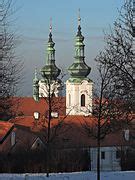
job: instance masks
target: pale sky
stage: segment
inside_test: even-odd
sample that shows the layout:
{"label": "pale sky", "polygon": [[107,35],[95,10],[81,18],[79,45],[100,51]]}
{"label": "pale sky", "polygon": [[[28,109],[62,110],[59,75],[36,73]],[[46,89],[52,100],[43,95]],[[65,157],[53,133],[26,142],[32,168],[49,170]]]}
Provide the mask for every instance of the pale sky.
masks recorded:
{"label": "pale sky", "polygon": [[56,63],[58,67],[62,67],[66,69],[71,65],[74,60],[74,41],[77,30],[77,24],[78,10],[80,7],[82,33],[85,38],[84,42],[86,46],[85,47],[85,59],[88,65],[92,68],[91,72],[89,76],[92,80],[96,81],[96,65],[94,59],[98,54],[104,47],[104,43],[103,39],[104,35],[103,30],[108,32],[110,24],[111,26],[118,15],[118,10],[121,6],[125,0],[16,0],[15,5],[18,9],[15,15],[16,17],[15,25],[17,30],[17,34],[19,37],[17,46],[16,51],[18,57],[24,61],[24,81],[21,87],[20,94],[26,96],[32,96],[32,81],[34,74],[34,70],[36,66],[39,71],[43,67],[45,63],[46,51],[47,44],[49,31],[49,25],[50,17],[52,17],[53,35],[53,41],[55,42],[56,56]]}

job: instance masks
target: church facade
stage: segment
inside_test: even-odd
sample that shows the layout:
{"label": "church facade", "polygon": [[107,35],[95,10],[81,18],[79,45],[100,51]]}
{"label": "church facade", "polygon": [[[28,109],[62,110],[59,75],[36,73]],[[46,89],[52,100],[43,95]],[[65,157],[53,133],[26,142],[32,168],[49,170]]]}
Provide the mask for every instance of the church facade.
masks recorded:
{"label": "church facade", "polygon": [[[85,50],[84,37],[81,31],[81,24],[80,26],[81,20],[80,16],[79,14],[78,21],[78,29],[77,34],[75,38],[75,55],[73,64],[69,66],[68,70],[70,75],[69,79],[66,82],[66,115],[83,115],[87,116],[92,114],[92,91],[93,83],[91,79],[88,76],[91,70],[91,68],[86,64],[85,59],[85,55],[84,48]],[[38,79],[35,71],[35,77],[33,80],[33,96],[36,101],[38,101],[40,97],[44,97],[53,96],[58,97],[61,95],[62,85],[61,81],[58,77],[60,74],[61,70],[56,66],[55,61],[55,51],[54,46],[55,44],[52,39],[52,25],[50,25],[50,31],[48,43],[47,48],[46,62],[45,66],[41,69],[41,75],[42,77],[39,81]]]}

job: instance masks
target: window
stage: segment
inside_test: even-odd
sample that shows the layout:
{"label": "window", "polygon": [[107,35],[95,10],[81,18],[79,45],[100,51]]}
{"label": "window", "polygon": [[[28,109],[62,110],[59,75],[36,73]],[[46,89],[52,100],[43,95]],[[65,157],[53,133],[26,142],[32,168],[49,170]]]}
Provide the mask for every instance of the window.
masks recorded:
{"label": "window", "polygon": [[120,151],[118,149],[116,152],[116,159],[119,159],[120,157]]}
{"label": "window", "polygon": [[85,106],[85,95],[83,93],[81,96],[81,106]]}
{"label": "window", "polygon": [[101,159],[105,159],[105,152],[103,150],[101,153]]}

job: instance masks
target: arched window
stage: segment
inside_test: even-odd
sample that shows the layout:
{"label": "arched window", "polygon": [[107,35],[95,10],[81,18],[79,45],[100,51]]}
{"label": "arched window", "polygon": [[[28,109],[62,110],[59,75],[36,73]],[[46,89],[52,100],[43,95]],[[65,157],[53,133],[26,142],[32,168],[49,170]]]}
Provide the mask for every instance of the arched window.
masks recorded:
{"label": "arched window", "polygon": [[69,93],[69,106],[71,106],[71,95]]}
{"label": "arched window", "polygon": [[85,95],[83,93],[81,96],[81,106],[85,106]]}

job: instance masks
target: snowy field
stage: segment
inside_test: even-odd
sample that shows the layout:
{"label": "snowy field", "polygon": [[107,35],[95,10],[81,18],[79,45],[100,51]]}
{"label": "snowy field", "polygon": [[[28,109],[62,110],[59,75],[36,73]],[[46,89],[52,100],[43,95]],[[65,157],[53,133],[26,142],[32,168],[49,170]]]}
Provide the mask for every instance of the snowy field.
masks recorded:
{"label": "snowy field", "polygon": [[[50,174],[50,176],[48,179],[45,174],[0,174],[0,180],[96,180],[96,173],[92,172],[78,172],[74,173],[66,173]],[[132,172],[102,172],[101,175],[101,180],[135,180],[135,171],[130,171]]]}

